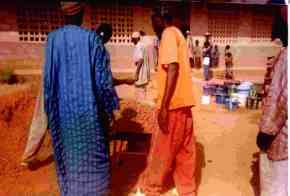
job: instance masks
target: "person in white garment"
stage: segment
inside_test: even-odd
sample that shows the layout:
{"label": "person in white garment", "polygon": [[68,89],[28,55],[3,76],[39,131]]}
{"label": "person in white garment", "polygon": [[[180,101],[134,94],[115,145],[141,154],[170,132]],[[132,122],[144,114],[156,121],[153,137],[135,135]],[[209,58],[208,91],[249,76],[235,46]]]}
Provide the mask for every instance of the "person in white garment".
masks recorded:
{"label": "person in white garment", "polygon": [[148,57],[145,45],[141,42],[141,37],[140,32],[134,32],[132,35],[132,41],[134,45],[133,60],[134,65],[136,66],[135,79],[135,86],[136,91],[135,95],[137,100],[144,100],[146,99],[147,89],[150,79],[150,66],[148,61]]}

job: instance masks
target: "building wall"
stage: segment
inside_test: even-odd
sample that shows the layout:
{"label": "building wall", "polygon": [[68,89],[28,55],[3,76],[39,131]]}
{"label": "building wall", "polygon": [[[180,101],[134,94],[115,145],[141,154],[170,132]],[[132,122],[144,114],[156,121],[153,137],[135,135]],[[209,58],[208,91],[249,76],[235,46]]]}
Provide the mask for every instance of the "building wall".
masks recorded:
{"label": "building wall", "polygon": [[[25,27],[26,29],[19,29],[19,19],[16,6],[2,6],[0,9],[0,67],[7,65],[20,69],[35,68],[39,68],[43,62],[44,55],[44,42],[40,40],[46,36],[47,31],[51,31],[61,24],[61,19],[56,21],[57,25],[52,25],[47,29],[40,29],[43,27]],[[109,13],[109,18],[100,19],[103,14],[97,11],[92,7],[87,7],[84,26],[93,29],[102,21],[107,21],[115,24],[116,31],[111,42],[106,46],[110,52],[112,68],[118,71],[127,71],[134,68],[132,61],[133,46],[130,42],[130,36],[133,31],[144,30],[149,36],[153,35],[150,19],[151,13],[151,8],[146,8],[135,6],[133,7],[122,7],[121,11],[114,7],[106,8],[117,14],[113,15]],[[214,43],[219,44],[221,53],[224,46],[228,43],[232,45],[235,62],[235,66],[249,66],[260,67],[265,65],[266,57],[276,55],[278,48],[273,46],[269,41],[269,37],[264,39],[257,39],[253,37],[258,33],[253,32],[254,27],[268,25],[262,20],[264,15],[258,16],[251,10],[243,9],[239,14],[238,31],[234,32],[235,38],[225,38],[213,39]],[[204,33],[212,30],[210,14],[211,10],[207,8],[192,7],[191,11],[190,24],[192,34],[194,39],[199,39],[202,43]],[[31,31],[39,31],[43,34],[29,34]],[[130,9],[134,12],[126,19],[126,12],[128,15]],[[118,20],[123,17],[126,22],[121,21],[119,26]],[[128,30],[126,27],[129,23],[133,25]],[[123,22],[125,25],[125,31],[123,33],[122,26]],[[223,63],[223,55],[221,55],[221,66]],[[260,17],[260,24],[256,19]],[[26,36],[29,41],[24,41]],[[226,17],[221,14],[220,18]],[[23,33],[26,31],[30,32],[27,34]],[[53,16],[48,20],[53,20]],[[95,17],[99,19],[91,19]],[[57,11],[53,14],[58,14]]]}
{"label": "building wall", "polygon": [[[45,42],[37,41],[30,41],[30,32],[26,36],[29,41],[20,41],[20,37],[17,22],[17,8],[14,6],[1,6],[0,11],[0,18],[1,22],[0,27],[0,66],[11,66],[17,69],[30,68],[40,68],[41,64],[43,63]],[[133,45],[130,37],[133,31],[137,31],[142,30],[149,35],[153,35],[153,31],[150,23],[151,9],[136,6],[129,9],[134,10],[132,19],[134,19],[132,25],[131,30],[125,33],[125,38],[114,34],[111,42],[106,46],[110,53],[112,68],[118,71],[126,70],[134,68],[132,61]],[[105,20],[92,21],[91,16],[95,13],[94,17],[99,18],[101,13],[97,12],[93,13],[95,8],[87,7],[84,18],[84,27],[93,29],[101,22],[111,22],[116,25],[118,29],[119,25],[117,20],[121,17],[117,16],[118,15],[108,18],[103,19]],[[115,10],[117,8],[107,7],[106,10]],[[26,29],[26,31],[31,31],[34,29]],[[122,7],[121,9],[126,9],[126,7]],[[53,30],[52,28],[47,30]],[[32,35],[36,37],[38,36]]]}
{"label": "building wall", "polygon": [[[218,45],[220,50],[220,53],[223,54],[226,44],[231,46],[234,59],[234,65],[238,67],[261,67],[265,66],[267,57],[270,56],[275,56],[279,50],[279,46],[275,44],[271,43],[270,36],[271,38],[272,24],[273,17],[271,10],[259,9],[251,7],[247,9],[235,8],[231,7],[222,9],[214,7],[206,8],[192,7],[191,12],[190,26],[194,41],[199,39],[201,46],[205,40],[204,35],[207,31],[213,35],[212,40],[213,44]],[[224,66],[224,56],[220,55],[220,66]]]}

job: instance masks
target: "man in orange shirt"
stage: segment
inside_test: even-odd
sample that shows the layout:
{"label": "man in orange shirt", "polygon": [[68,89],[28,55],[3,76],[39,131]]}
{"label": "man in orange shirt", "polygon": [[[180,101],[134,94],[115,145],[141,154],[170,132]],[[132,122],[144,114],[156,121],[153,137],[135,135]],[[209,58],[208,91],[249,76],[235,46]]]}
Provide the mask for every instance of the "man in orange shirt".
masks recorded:
{"label": "man in orange shirt", "polygon": [[168,15],[162,17],[159,13],[152,16],[152,22],[154,30],[161,41],[160,44],[158,62],[158,93],[159,93],[157,105],[159,110],[158,117],[158,122],[160,130],[156,130],[154,134],[152,145],[147,167],[141,178],[142,182],[142,188],[147,196],[156,196],[161,194],[164,182],[169,174],[173,174],[174,181],[178,192],[180,196],[196,196],[195,174],[196,144],[193,129],[192,107],[194,106],[194,102],[193,87],[191,77],[191,73],[186,40],[179,29],[173,25],[173,18]]}

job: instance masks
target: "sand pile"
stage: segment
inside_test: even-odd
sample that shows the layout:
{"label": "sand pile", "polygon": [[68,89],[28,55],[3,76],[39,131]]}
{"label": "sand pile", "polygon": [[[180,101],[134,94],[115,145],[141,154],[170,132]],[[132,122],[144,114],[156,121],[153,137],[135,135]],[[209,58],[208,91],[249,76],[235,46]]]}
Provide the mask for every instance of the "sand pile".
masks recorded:
{"label": "sand pile", "polygon": [[14,175],[20,171],[19,163],[21,155],[23,151],[27,136],[27,131],[29,127],[31,120],[35,101],[35,97],[34,97],[30,87],[25,85],[25,86],[12,87],[14,89],[10,91],[1,96],[0,97],[0,137],[2,141],[0,143],[0,175]]}
{"label": "sand pile", "polygon": [[[36,97],[36,89],[30,85],[18,85],[16,86],[10,86],[1,87],[0,102],[0,136],[1,140],[0,145],[0,195],[11,196],[28,194],[29,193],[45,193],[47,191],[56,195],[58,195],[53,159],[51,155],[52,151],[50,137],[46,137],[43,144],[40,149],[37,158],[42,161],[42,166],[32,171],[30,171],[20,166],[21,157],[27,140],[28,132],[31,123]],[[153,131],[157,125],[156,120],[154,107],[142,104],[135,101],[126,99],[120,101],[120,109],[113,127],[115,131],[149,133]]]}
{"label": "sand pile", "polygon": [[[0,144],[0,175],[12,175],[20,171],[22,169],[19,165],[22,154],[26,143],[28,132],[34,110],[35,98],[30,87],[26,86],[27,87],[20,87],[4,95],[0,96],[0,138],[2,138],[2,142]],[[119,132],[130,132],[151,133],[154,129],[155,131],[157,126],[155,114],[156,115],[155,109],[151,106],[145,105],[132,100],[122,100],[120,103],[120,110],[117,115],[113,126],[113,130]],[[42,148],[41,151],[46,151],[47,146]]]}
{"label": "sand pile", "polygon": [[137,132],[152,133],[157,127],[157,116],[156,118],[157,111],[153,106],[145,105],[147,104],[140,103],[134,100],[126,99],[128,100],[121,100],[120,103],[120,110],[117,114],[116,117],[116,121],[115,121],[113,126],[113,130],[118,132],[119,131],[124,132],[122,131],[131,132]]}

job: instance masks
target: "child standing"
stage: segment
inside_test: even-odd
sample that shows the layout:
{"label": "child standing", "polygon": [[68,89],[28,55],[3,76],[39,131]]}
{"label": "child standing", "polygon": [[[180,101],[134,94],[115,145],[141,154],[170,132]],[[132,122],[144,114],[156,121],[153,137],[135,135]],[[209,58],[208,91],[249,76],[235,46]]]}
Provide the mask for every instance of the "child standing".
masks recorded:
{"label": "child standing", "polygon": [[233,69],[233,60],[232,53],[228,52],[225,55],[225,64],[226,68],[225,75],[225,79],[229,79],[230,80],[234,79],[233,72],[232,67]]}

